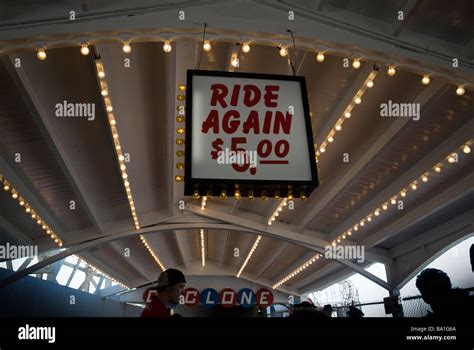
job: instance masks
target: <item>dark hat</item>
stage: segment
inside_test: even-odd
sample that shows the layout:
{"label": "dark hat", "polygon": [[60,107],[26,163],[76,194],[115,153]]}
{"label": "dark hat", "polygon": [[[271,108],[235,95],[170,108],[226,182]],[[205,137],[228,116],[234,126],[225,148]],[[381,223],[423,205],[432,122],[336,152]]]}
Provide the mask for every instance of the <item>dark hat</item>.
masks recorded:
{"label": "dark hat", "polygon": [[186,281],[183,273],[180,271],[176,269],[171,269],[171,268],[164,271],[159,275],[158,280],[157,288],[159,289],[170,286],[180,283],[186,283]]}

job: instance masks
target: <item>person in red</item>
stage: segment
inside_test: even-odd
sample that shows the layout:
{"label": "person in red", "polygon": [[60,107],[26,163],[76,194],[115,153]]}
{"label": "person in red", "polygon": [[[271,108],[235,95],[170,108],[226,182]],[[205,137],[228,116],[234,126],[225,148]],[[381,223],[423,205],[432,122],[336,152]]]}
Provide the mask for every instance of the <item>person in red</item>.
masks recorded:
{"label": "person in red", "polygon": [[183,292],[186,282],[184,275],[181,271],[174,269],[168,269],[160,274],[158,278],[158,283],[156,287],[149,289],[144,293],[147,303],[145,308],[140,317],[171,317],[171,306],[179,304],[179,297]]}

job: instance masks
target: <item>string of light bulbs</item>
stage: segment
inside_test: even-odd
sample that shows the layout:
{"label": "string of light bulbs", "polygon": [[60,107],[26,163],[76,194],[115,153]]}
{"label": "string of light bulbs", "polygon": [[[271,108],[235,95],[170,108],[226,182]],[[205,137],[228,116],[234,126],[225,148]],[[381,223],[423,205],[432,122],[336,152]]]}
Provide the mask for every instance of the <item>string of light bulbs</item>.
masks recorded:
{"label": "string of light bulbs", "polygon": [[275,289],[279,287],[283,284],[285,283],[299,274],[308,267],[317,261],[322,255],[318,253],[297,268],[292,272],[282,279],[275,284],[274,284],[272,288]]}
{"label": "string of light bulbs", "polygon": [[200,243],[201,253],[202,267],[205,267],[206,258],[205,253],[205,233],[204,229],[200,229]]}
{"label": "string of light bulbs", "polygon": [[[23,50],[33,47],[36,51],[39,60],[45,60],[47,56],[46,52],[47,48],[79,45],[81,54],[86,55],[90,52],[89,47],[90,43],[98,43],[104,41],[118,40],[122,45],[122,51],[129,54],[132,50],[131,45],[132,41],[136,43],[147,41],[157,42],[157,40],[163,42],[163,50],[166,54],[172,51],[172,42],[181,39],[200,39],[201,33],[158,32],[153,34],[147,34],[135,33],[131,35],[127,34],[126,41],[115,34],[95,36],[90,36],[86,38],[82,38],[79,42],[75,39],[52,40],[47,42],[33,42],[28,44],[10,45],[7,48],[8,51],[16,49]],[[474,84],[472,82],[468,82],[452,73],[451,75],[441,72],[434,72],[428,68],[406,63],[393,61],[387,62],[386,58],[377,56],[367,52],[360,48],[358,52],[333,46],[331,47],[305,42],[298,42],[298,47],[306,50],[315,52],[317,62],[323,62],[327,53],[347,57],[352,57],[352,67],[357,69],[360,65],[361,59],[377,63],[388,65],[387,74],[391,76],[396,75],[396,67],[422,75],[421,84],[428,85],[432,79],[437,77],[445,79],[455,85],[457,94],[462,96],[465,92],[465,86]],[[277,40],[266,37],[261,37],[234,35],[225,35],[207,34],[207,38],[202,43],[203,51],[210,52],[213,46],[212,41],[229,42],[238,42],[242,43],[242,52],[246,53],[250,51],[250,44],[260,44],[264,45],[277,46],[282,57],[287,57],[289,44],[284,40]],[[238,62],[234,58],[234,64]]]}
{"label": "string of light bulbs", "polygon": [[[108,115],[109,124],[115,148],[117,159],[121,173],[121,175],[129,204],[129,205],[136,229],[139,230],[140,226],[136,209],[132,194],[130,183],[128,180],[128,175],[126,170],[125,157],[123,153],[117,128],[117,122],[113,113],[113,108],[111,100],[109,96],[109,91],[106,79],[105,69],[103,63],[100,59],[96,59],[95,62],[98,80]],[[163,270],[165,270],[162,263],[149,244],[143,235],[140,235],[140,239],[155,261]]]}
{"label": "string of light bulbs", "polygon": [[238,279],[247,265],[250,259],[258,246],[260,241],[261,241],[262,236],[260,235],[259,234],[253,245],[244,262],[238,272],[236,276]]}
{"label": "string of light bulbs", "polygon": [[[362,103],[362,97],[367,89],[374,87],[374,80],[378,72],[374,69],[368,76],[362,85],[356,93],[349,104],[347,106],[342,114],[331,129],[331,130],[325,138],[325,139],[321,144],[316,152],[316,156],[318,157],[326,151],[328,145],[334,141],[334,138],[337,132],[341,130],[343,124],[347,119],[351,118],[351,113],[354,107]],[[360,67],[360,61],[354,61],[353,64],[354,67],[354,62],[358,62],[357,69]]]}
{"label": "string of light bulbs", "polygon": [[[389,204],[396,205],[398,197],[404,198],[407,196],[409,189],[416,191],[421,183],[425,183],[428,182],[430,174],[434,172],[438,174],[441,173],[443,164],[446,160],[450,164],[456,163],[456,155],[455,157],[456,150],[442,160],[424,172],[417,178],[411,181],[408,186],[402,188],[395,194],[391,196],[370,213],[357,221],[357,222],[331,242],[332,246],[335,246],[342,241],[353,234],[353,231],[357,231],[363,227],[368,223],[372,222],[375,218],[379,217],[383,212],[388,210]],[[471,152],[472,141],[469,141],[460,147],[463,153],[468,154]]]}
{"label": "string of light bulbs", "polygon": [[20,207],[24,208],[25,212],[30,215],[33,220],[37,223],[54,242],[58,247],[63,247],[63,242],[57,234],[51,228],[47,223],[32,207],[24,198],[11,184],[1,173],[0,175],[0,181],[3,185],[4,192],[10,192],[12,199],[17,200]]}
{"label": "string of light bulbs", "polygon": [[279,204],[270,217],[267,223],[268,225],[272,225],[272,224],[283,210],[284,207],[287,206],[287,198],[283,198],[280,202]]}

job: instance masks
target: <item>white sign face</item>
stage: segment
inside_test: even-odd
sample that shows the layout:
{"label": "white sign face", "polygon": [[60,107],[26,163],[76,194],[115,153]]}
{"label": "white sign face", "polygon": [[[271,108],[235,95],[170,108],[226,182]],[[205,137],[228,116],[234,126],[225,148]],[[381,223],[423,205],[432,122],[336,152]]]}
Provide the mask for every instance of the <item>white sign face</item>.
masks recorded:
{"label": "white sign face", "polygon": [[203,76],[194,74],[192,81],[192,141],[191,168],[192,178],[215,179],[295,181],[311,181],[312,177],[301,87],[298,81],[260,79],[241,77]]}

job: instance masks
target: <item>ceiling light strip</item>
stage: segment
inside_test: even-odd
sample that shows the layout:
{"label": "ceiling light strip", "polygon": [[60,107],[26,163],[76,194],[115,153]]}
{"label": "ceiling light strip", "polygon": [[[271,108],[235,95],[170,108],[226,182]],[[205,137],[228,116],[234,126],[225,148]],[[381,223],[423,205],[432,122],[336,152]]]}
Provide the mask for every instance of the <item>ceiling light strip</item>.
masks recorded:
{"label": "ceiling light strip", "polygon": [[[136,230],[140,229],[140,225],[137,214],[135,204],[133,198],[130,184],[128,180],[128,175],[126,171],[125,157],[123,153],[117,128],[117,122],[113,113],[113,107],[110,99],[108,86],[105,78],[106,76],[103,63],[100,59],[96,59],[95,61],[98,80],[108,115],[109,124],[112,135],[120,171],[130,208]],[[140,239],[152,256],[158,265],[164,270],[164,267],[160,260],[146,240],[144,236],[140,234]]]}
{"label": "ceiling light strip", "polygon": [[202,266],[205,267],[206,258],[205,255],[205,233],[204,229],[200,229],[200,242],[201,252]]}
{"label": "ceiling light strip", "polygon": [[304,270],[311,265],[317,261],[322,255],[318,253],[319,254],[314,255],[313,257],[297,268],[292,272],[285,277],[274,285],[273,286],[272,288],[275,289],[279,287],[302,272]]}
{"label": "ceiling light strip", "polygon": [[[410,190],[416,191],[421,184],[428,182],[429,176],[435,173],[441,173],[444,163],[454,164],[456,160],[457,156],[456,157],[457,152],[453,151],[442,160],[434,165],[429,169],[424,172],[417,178],[412,181],[406,186],[385,201],[367,215],[360,219],[352,226],[334,240],[331,242],[332,246],[335,246],[342,241],[353,234],[353,231],[357,231],[380,216],[384,212],[388,210],[389,204],[396,205],[399,198],[405,198],[408,194]],[[467,155],[471,152],[472,139],[458,148],[459,153],[461,151]]]}
{"label": "ceiling light strip", "polygon": [[79,256],[74,256],[81,262],[85,264],[91,268],[91,269],[97,273],[98,273],[118,284],[124,288],[129,289],[130,289],[130,287],[121,282],[116,279],[112,277],[95,266],[86,261],[85,259]]}
{"label": "ceiling light strip", "polygon": [[41,217],[31,206],[20,194],[2,174],[0,174],[0,184],[3,184],[3,190],[6,192],[10,192],[12,199],[17,200],[19,206],[23,207],[26,213],[30,215],[32,219],[36,222],[55,243],[59,247],[63,247],[63,241],[59,237]]}
{"label": "ceiling light strip", "polygon": [[371,88],[374,84],[374,80],[378,72],[374,69],[368,76],[367,78],[354,96],[350,103],[344,110],[342,114],[336,122],[326,137],[324,141],[321,142],[321,144],[316,152],[316,156],[318,157],[325,152],[327,148],[330,143],[334,142],[335,136],[337,132],[341,130],[344,122],[351,117],[351,113],[354,107],[362,102],[362,97],[367,89]]}
{"label": "ceiling light strip", "polygon": [[236,276],[238,279],[245,268],[253,254],[257,247],[262,237],[263,236],[259,235],[258,236],[251,249],[244,262]]}

